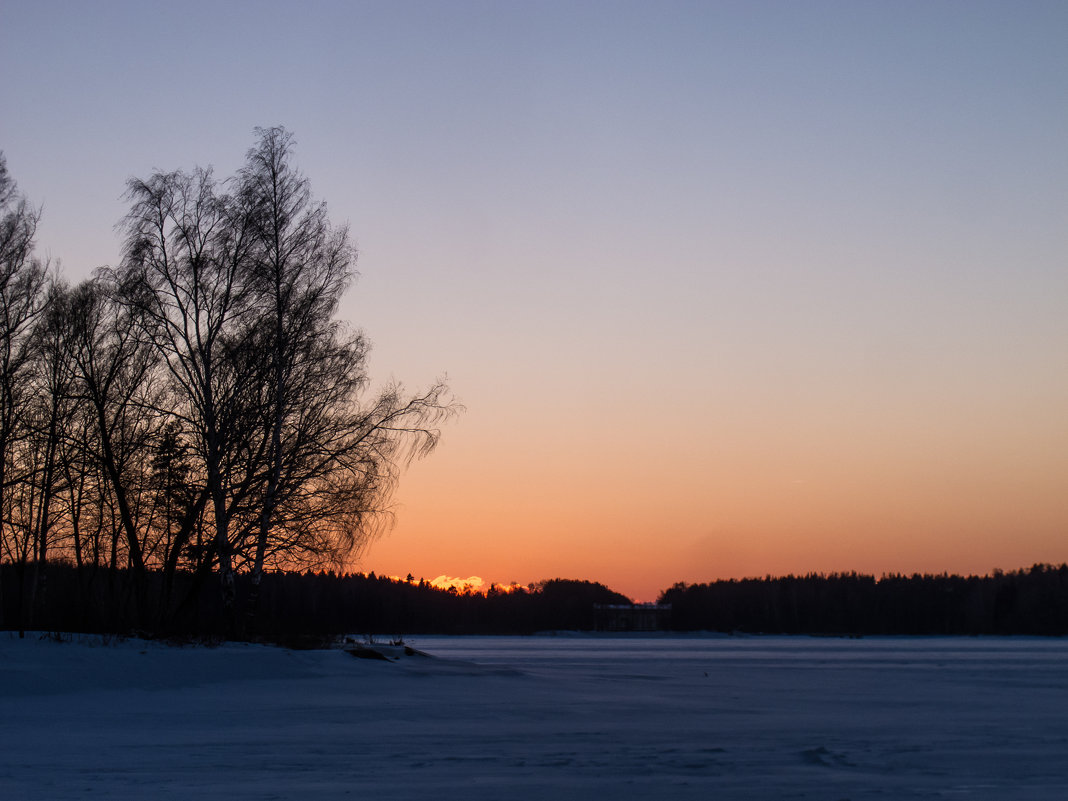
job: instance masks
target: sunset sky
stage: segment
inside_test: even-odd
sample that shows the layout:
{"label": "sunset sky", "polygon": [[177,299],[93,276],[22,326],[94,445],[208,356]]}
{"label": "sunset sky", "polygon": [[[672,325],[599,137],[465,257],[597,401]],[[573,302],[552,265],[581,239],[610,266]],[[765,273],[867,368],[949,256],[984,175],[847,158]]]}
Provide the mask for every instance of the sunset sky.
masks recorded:
{"label": "sunset sky", "polygon": [[212,164],[225,176],[240,166],[256,126],[285,125],[297,136],[297,161],[336,222],[347,222],[359,247],[358,277],[341,311],[373,341],[371,375],[418,389],[443,374],[467,412],[446,427],[439,450],[406,472],[395,499],[396,527],[365,551],[355,570],[526,583],[557,576],[595,580],[643,601],[677,581],[816,571],[986,572],[1068,560],[1068,2],[180,2],[0,2],[0,147],[20,188],[45,210],[37,241],[73,281],[117,259],[125,180],[154,170]]}

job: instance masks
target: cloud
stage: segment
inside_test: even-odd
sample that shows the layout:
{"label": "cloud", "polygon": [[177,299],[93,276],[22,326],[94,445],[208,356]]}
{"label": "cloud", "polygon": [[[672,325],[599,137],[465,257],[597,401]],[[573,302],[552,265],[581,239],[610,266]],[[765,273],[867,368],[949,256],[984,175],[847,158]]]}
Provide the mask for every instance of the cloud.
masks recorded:
{"label": "cloud", "polygon": [[432,586],[442,589],[454,588],[459,591],[467,589],[474,591],[479,591],[484,584],[483,579],[477,576],[471,576],[467,578],[450,577],[445,575],[440,575],[429,582]]}

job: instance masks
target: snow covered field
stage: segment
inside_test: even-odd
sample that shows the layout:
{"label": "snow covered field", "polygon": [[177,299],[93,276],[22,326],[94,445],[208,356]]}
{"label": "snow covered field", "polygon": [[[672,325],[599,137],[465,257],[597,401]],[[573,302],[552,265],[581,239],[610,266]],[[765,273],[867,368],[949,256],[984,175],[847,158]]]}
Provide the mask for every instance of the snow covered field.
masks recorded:
{"label": "snow covered field", "polygon": [[412,637],[411,644],[437,658],[405,657],[394,663],[356,659],[341,651],[301,652],[247,645],[179,649],[141,641],[60,643],[1,634],[0,643],[0,799],[112,798],[117,799],[347,798],[608,799],[1063,799],[1068,798],[1068,641],[1056,639],[870,638],[860,640],[774,637],[572,636],[517,638]]}

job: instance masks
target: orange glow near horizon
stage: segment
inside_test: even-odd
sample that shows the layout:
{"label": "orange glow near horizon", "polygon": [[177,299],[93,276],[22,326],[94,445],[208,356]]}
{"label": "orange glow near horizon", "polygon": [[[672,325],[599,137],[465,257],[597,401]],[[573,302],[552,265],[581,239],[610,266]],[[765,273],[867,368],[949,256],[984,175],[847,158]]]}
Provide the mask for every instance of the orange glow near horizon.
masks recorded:
{"label": "orange glow near horizon", "polygon": [[479,576],[471,576],[467,578],[452,577],[444,575],[440,575],[427,582],[432,586],[438,589],[454,589],[461,592],[468,591],[477,593],[483,591],[484,582]]}
{"label": "orange glow near horizon", "polygon": [[963,414],[941,426],[914,419],[862,426],[839,420],[838,440],[810,420],[750,429],[751,441],[726,429],[701,437],[720,446],[703,452],[686,441],[683,425],[674,440],[661,430],[662,451],[590,432],[589,448],[578,444],[569,460],[553,460],[553,442],[510,450],[489,470],[475,463],[484,447],[464,431],[448,432],[440,452],[413,466],[400,484],[396,528],[369,548],[360,567],[426,576],[479,574],[486,584],[529,583],[556,577],[597,581],[638,601],[651,601],[675,582],[823,572],[982,574],[1068,560],[1068,506],[1063,479],[1068,473],[1068,440],[1054,431],[1027,431],[1026,420],[1002,425],[978,438]]}

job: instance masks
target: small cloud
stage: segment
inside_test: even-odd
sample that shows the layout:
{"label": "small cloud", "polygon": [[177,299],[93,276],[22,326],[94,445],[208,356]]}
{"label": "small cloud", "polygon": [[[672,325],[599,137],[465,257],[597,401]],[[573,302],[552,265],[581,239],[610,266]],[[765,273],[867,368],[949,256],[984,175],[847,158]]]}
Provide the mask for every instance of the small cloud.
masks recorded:
{"label": "small cloud", "polygon": [[482,587],[484,583],[480,577],[476,576],[471,576],[467,578],[450,577],[445,575],[441,575],[428,582],[433,586],[440,589],[448,589],[453,588],[459,591],[467,589],[474,591],[479,591]]}

